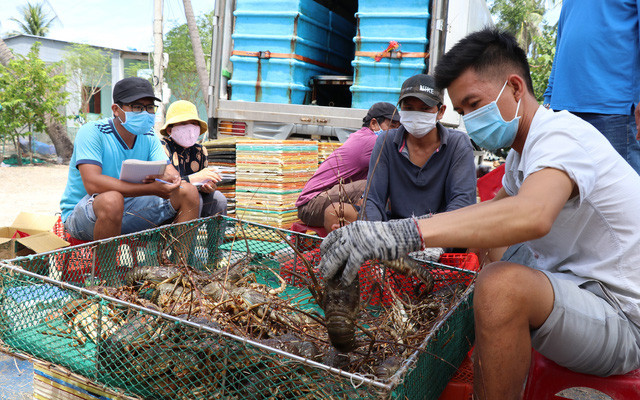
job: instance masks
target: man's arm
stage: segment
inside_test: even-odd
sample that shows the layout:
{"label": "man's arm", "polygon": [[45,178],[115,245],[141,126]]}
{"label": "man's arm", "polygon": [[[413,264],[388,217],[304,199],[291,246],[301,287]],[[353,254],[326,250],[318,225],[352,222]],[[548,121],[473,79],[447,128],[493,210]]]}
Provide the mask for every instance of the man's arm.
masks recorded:
{"label": "man's arm", "polygon": [[156,195],[167,199],[176,188],[180,185],[180,181],[177,172],[173,166],[168,164],[162,179],[170,183],[169,184],[155,181],[148,183],[137,184],[124,181],[102,174],[102,167],[94,164],[80,164],[78,167],[83,183],[88,194],[103,193],[109,191],[116,191],[127,197],[135,197],[149,195]]}
{"label": "man's arm", "polygon": [[[419,220],[419,226],[426,246],[476,248],[491,248],[510,245],[542,237],[549,232],[555,220],[569,198],[576,194],[574,183],[565,172],[550,167],[531,174],[526,178],[516,196],[505,197],[503,188],[495,200],[481,203],[447,213],[438,214],[429,219]],[[486,226],[492,227],[491,233],[487,235]]]}
{"label": "man's arm", "polygon": [[640,140],[640,102],[636,105],[634,115],[635,113],[635,119],[637,130],[637,134],[636,139],[639,140]]}
{"label": "man's arm", "polygon": [[[339,273],[344,284],[348,284],[353,280],[362,264],[368,259],[391,260],[400,258],[426,247],[492,248],[514,244],[542,237],[549,232],[555,220],[569,198],[577,193],[574,183],[565,172],[555,169],[547,168],[528,176],[520,189],[518,195],[477,204],[454,211],[438,214],[426,219],[409,218],[387,222],[357,221],[333,232],[324,239],[321,247],[322,259],[319,265],[322,275],[327,279]],[[489,234],[486,230],[487,226],[493,227]]]}

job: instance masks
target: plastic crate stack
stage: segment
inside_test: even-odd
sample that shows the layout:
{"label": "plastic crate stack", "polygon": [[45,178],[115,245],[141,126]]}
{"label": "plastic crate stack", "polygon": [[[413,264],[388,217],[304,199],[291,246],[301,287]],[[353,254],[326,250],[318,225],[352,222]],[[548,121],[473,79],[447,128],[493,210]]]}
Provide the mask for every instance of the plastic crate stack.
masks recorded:
{"label": "plastic crate stack", "polygon": [[320,164],[328,158],[331,153],[343,144],[339,142],[318,142],[318,164]]}
{"label": "plastic crate stack", "polygon": [[319,75],[351,75],[354,47],[353,36],[356,31],[354,24],[312,0],[237,0],[234,13],[235,19],[233,36],[234,48],[230,60],[233,64],[233,76],[229,83],[232,88],[231,100],[292,104],[304,104],[310,91],[309,82],[311,77]]}
{"label": "plastic crate stack", "polygon": [[217,189],[227,198],[227,214],[231,216],[235,215],[236,209],[236,144],[237,138],[225,138],[206,141],[203,145],[207,150],[209,166],[215,166],[223,180],[217,185]]}
{"label": "plastic crate stack", "polygon": [[236,176],[237,180],[236,185],[237,217],[242,220],[264,224],[281,228],[289,228],[297,219],[297,211],[295,203],[305,184],[310,179],[317,168],[318,162],[318,143],[314,141],[274,140],[254,140],[250,141],[238,140],[236,147],[237,172]]}

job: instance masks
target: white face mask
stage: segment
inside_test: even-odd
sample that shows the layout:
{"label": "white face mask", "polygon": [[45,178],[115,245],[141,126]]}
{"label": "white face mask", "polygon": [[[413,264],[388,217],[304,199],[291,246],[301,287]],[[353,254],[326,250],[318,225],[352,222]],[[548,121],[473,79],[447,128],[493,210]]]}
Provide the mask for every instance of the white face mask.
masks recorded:
{"label": "white face mask", "polygon": [[187,124],[185,125],[177,125],[172,128],[170,136],[176,143],[185,148],[191,147],[195,144],[200,134],[200,126],[193,124]]}
{"label": "white face mask", "polygon": [[417,111],[403,111],[399,111],[400,118],[400,122],[411,135],[417,138],[422,138],[435,128],[437,120],[437,113],[432,113]]}

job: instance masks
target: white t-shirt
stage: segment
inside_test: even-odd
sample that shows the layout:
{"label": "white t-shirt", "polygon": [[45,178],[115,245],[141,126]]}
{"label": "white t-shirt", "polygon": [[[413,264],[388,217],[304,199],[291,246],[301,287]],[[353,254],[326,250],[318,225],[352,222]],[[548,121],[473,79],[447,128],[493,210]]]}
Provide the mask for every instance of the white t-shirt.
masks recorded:
{"label": "white t-shirt", "polygon": [[600,281],[618,301],[623,312],[636,324],[640,326],[640,177],[614,149],[603,135],[591,125],[566,111],[556,113],[541,106],[534,116],[522,153],[511,151],[507,158],[503,185],[509,195],[516,195],[522,183],[529,175],[545,168],[554,168],[566,172],[579,189],[579,195],[569,200],[562,209],[548,234],[542,238],[527,242],[538,262],[537,268],[557,274],[559,278],[572,280],[579,284],[593,280]]}

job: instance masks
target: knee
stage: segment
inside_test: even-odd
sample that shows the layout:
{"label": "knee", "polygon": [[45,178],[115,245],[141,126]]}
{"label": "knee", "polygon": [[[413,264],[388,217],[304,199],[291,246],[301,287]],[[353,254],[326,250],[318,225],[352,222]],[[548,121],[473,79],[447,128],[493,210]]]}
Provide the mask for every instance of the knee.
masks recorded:
{"label": "knee", "polygon": [[517,310],[518,306],[525,303],[524,299],[526,295],[525,289],[530,281],[530,276],[534,271],[527,267],[509,262],[495,262],[484,267],[479,273],[475,282],[474,301],[474,308],[478,311],[488,309],[496,310],[496,308]]}
{"label": "knee", "polygon": [[341,217],[340,211],[341,207],[341,203],[332,203],[325,208],[323,222],[324,220],[324,227],[327,232],[330,232],[336,229],[340,226],[339,222]]}
{"label": "knee", "polygon": [[181,204],[187,204],[190,206],[195,206],[193,205],[199,206],[200,198],[199,192],[195,186],[187,182],[183,182],[179,190],[178,194],[181,200]]}
{"label": "knee", "polygon": [[221,209],[226,211],[227,207],[227,198],[220,191],[216,191],[215,193],[214,191],[214,199],[216,200],[217,204],[217,208]]}
{"label": "knee", "polygon": [[95,197],[93,205],[94,212],[97,219],[121,219],[124,211],[124,197],[120,192],[112,191],[102,193]]}

